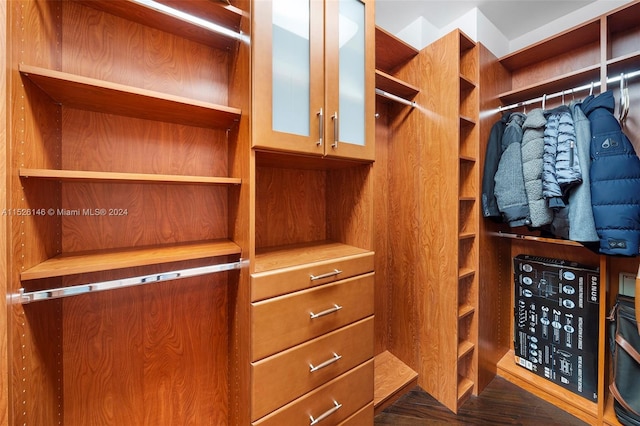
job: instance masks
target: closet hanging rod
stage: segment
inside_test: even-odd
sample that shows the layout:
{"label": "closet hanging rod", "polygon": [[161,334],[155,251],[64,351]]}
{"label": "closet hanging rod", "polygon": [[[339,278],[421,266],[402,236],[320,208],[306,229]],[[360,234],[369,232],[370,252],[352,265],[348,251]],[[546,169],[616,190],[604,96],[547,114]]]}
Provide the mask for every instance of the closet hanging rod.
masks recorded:
{"label": "closet hanging rod", "polygon": [[197,267],[154,274],[107,281],[42,290],[27,292],[22,287],[17,294],[12,295],[12,301],[22,304],[79,295],[94,292],[131,287],[148,284],[191,277],[232,270],[241,268],[244,261],[241,260],[234,262]]}
{"label": "closet hanging rod", "polygon": [[[500,106],[498,109],[499,112],[517,108],[541,102],[545,99],[547,100],[563,96],[564,95],[570,95],[576,92],[587,90],[600,85],[599,81],[593,82],[572,89],[568,89],[551,94],[545,95],[532,99],[505,106]],[[635,77],[640,76],[640,70],[625,74],[623,74],[624,78],[628,80]],[[621,76],[615,76],[617,77],[608,78],[606,82],[608,84],[621,81]]]}
{"label": "closet hanging rod", "polygon": [[376,88],[375,90],[376,94],[387,98],[406,105],[413,107],[417,107],[417,103],[413,101],[408,100],[380,89]]}

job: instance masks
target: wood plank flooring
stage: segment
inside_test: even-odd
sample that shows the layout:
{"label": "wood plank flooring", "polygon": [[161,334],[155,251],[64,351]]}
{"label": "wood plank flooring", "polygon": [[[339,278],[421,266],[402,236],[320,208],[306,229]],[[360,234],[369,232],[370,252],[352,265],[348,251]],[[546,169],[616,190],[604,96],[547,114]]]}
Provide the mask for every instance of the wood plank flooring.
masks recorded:
{"label": "wood plank flooring", "polygon": [[472,396],[460,409],[457,416],[451,412],[419,387],[414,388],[375,417],[374,425],[413,426],[438,425],[442,424],[453,425],[492,425],[555,426],[582,426],[587,424],[558,408],[516,386],[502,378],[496,377],[478,397]]}

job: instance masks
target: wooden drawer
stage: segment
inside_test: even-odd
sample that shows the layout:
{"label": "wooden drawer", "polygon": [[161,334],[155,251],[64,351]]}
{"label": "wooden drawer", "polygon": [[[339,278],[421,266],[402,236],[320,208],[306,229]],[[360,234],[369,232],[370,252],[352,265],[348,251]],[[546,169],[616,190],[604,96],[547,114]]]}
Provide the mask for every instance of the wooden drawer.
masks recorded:
{"label": "wooden drawer", "polygon": [[373,394],[373,360],[370,360],[281,408],[253,423],[254,426],[310,425],[312,416],[315,420],[326,413],[326,417],[318,423],[319,426],[332,426],[337,425],[349,418],[356,412],[372,402]]}
{"label": "wooden drawer", "polygon": [[251,333],[252,337],[252,361],[256,361],[270,355],[339,328],[373,314],[374,273],[364,275],[270,299],[264,301],[252,303]]}
{"label": "wooden drawer", "polygon": [[317,262],[309,263],[252,274],[251,285],[251,300],[255,301],[313,287],[370,272],[374,271],[374,252],[367,252],[360,254]]}
{"label": "wooden drawer", "polygon": [[[373,357],[374,341],[374,326],[373,315],[362,320],[252,364],[252,419],[257,419],[282,406],[309,391],[325,383]],[[316,367],[312,372],[312,366]]]}
{"label": "wooden drawer", "polygon": [[370,426],[374,424],[374,406],[373,402],[372,402],[344,421],[339,424],[339,426]]}

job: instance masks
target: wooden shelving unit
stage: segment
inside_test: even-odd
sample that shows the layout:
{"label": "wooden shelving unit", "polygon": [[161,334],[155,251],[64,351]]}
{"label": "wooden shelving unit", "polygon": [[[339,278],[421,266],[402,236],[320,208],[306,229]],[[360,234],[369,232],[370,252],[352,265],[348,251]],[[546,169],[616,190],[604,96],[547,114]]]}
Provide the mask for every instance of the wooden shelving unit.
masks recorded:
{"label": "wooden shelving unit", "polygon": [[23,281],[104,271],[182,261],[236,255],[240,255],[240,247],[231,241],[227,240],[199,242],[170,245],[98,251],[78,253],[65,253],[57,256],[24,271],[20,274]]}
{"label": "wooden shelving unit", "polygon": [[73,170],[29,169],[24,169],[20,168],[19,173],[20,177],[27,178],[47,179],[59,181],[84,182],[111,182],[134,183],[153,183],[176,184],[228,185],[238,185],[242,183],[240,178],[198,176],[153,174],[145,173],[123,173]]}
{"label": "wooden shelving unit", "polygon": [[[246,424],[238,407],[249,398],[244,381],[250,368],[238,369],[250,344],[242,308],[235,305],[249,290],[250,229],[249,170],[251,163],[248,119],[250,107],[250,54],[242,39],[251,37],[247,24],[250,3],[240,0],[233,6],[221,2],[160,0],[155,4],[132,0],[48,1],[27,0],[2,6],[7,95],[1,108],[11,118],[6,131],[6,188],[3,205],[11,209],[6,218],[2,254],[12,253],[2,286],[8,297],[6,331],[8,424],[166,424],[201,419],[212,424]],[[162,8],[162,4],[189,13],[191,17]]]}
{"label": "wooden shelving unit", "polygon": [[[483,341],[489,342],[484,357],[496,365],[500,375],[590,424],[617,424],[608,387],[611,377],[607,313],[615,301],[618,285],[618,275],[621,271],[637,269],[637,259],[617,258],[598,254],[598,249],[579,242],[554,238],[528,229],[516,229],[484,220],[481,227],[481,241],[482,251],[492,252],[492,257],[480,265],[480,275],[482,282],[487,284],[483,291],[493,295],[491,301],[484,300],[480,314],[483,324],[503,324],[491,332],[483,331]],[[597,340],[598,351],[597,378],[597,402],[586,399],[515,364],[513,343],[514,330],[513,305],[513,258],[520,253],[569,260],[600,268],[599,318],[599,335],[589,337]],[[607,80],[620,74],[635,72],[640,66],[640,55],[638,50],[640,9],[640,2],[636,1],[613,11],[499,59],[484,51],[481,61],[488,65],[481,80],[483,110],[521,103],[554,92],[565,92],[564,104],[586,97],[592,89],[595,96],[606,90],[613,90],[617,99],[618,84],[607,84]],[[491,127],[500,117],[501,112],[480,121],[481,130],[480,141],[486,142]],[[630,122],[625,131],[636,148],[640,147],[640,125]],[[563,99],[559,96],[545,106],[548,109],[560,104]],[[629,83],[631,90],[637,90],[637,82],[632,79]],[[587,90],[571,93],[572,88],[584,86]],[[522,110],[516,107],[508,111]]]}
{"label": "wooden shelving unit", "polygon": [[193,126],[216,128],[229,128],[240,119],[240,109],[200,101],[120,84],[43,68],[20,64],[20,72],[32,81],[52,98],[56,103],[70,107],[151,120],[171,122]]}

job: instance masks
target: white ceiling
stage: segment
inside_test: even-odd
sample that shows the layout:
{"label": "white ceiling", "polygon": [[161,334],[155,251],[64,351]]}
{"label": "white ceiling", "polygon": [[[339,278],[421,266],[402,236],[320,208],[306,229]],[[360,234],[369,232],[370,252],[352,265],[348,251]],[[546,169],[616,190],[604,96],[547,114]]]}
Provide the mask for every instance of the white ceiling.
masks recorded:
{"label": "white ceiling", "polygon": [[443,28],[476,7],[488,19],[497,27],[508,40],[512,40],[558,18],[595,2],[596,0],[479,0],[472,1],[461,0],[376,0],[376,24],[391,33],[396,34],[416,20],[420,16],[439,29]]}

